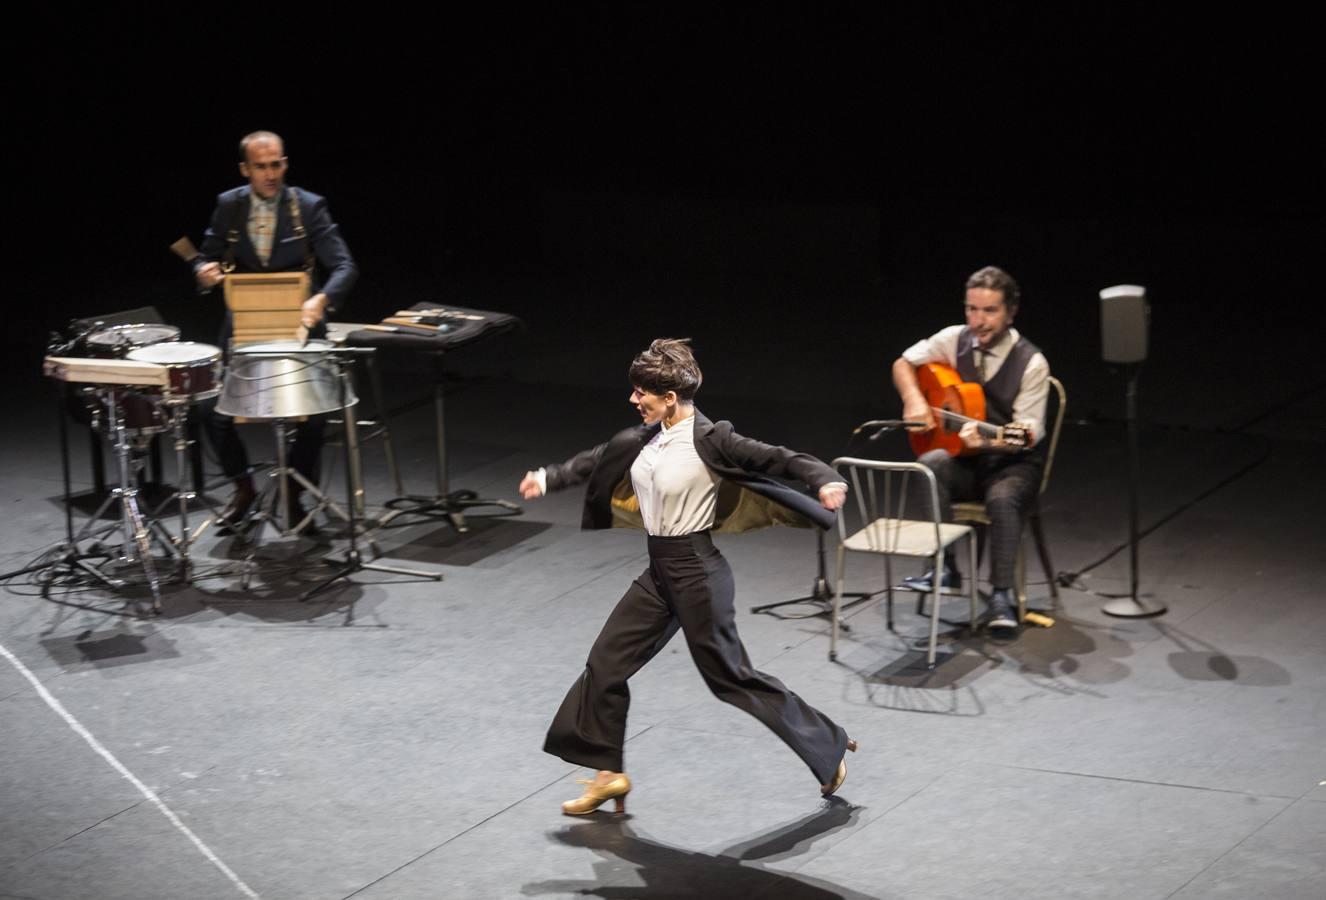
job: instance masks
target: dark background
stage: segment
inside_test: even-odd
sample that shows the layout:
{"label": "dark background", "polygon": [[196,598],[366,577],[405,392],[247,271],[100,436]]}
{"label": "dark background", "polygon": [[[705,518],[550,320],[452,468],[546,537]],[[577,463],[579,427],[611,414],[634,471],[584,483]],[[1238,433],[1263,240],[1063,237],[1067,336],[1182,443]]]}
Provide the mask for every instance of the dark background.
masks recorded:
{"label": "dark background", "polygon": [[20,385],[36,372],[48,333],[75,317],[152,304],[194,340],[214,341],[220,300],[195,296],[187,269],[166,250],[181,233],[199,241],[217,192],[239,184],[234,145],[244,132],[267,127],[285,136],[292,182],[326,195],[363,272],[346,317],[364,322],[424,299],[517,313],[529,330],[486,351],[548,361],[542,378],[571,385],[621,384],[627,359],[655,335],[694,336],[712,395],[836,402],[894,412],[886,365],[911,341],[959,320],[964,277],[988,262],[1008,268],[1024,285],[1019,327],[1043,348],[1082,412],[1119,415],[1122,384],[1100,361],[1098,289],[1126,281],[1148,286],[1153,308],[1152,355],[1144,398],[1150,418],[1239,425],[1322,381],[1281,366],[1315,349],[1321,316],[1309,267],[1321,242],[1320,77],[1308,22],[1257,14],[1219,18],[1122,5],[1086,11],[1059,7],[1010,12],[945,5],[914,9],[865,4],[679,7],[602,5],[545,12],[513,7],[405,18],[367,7],[309,17],[243,7],[192,22],[142,7],[17,29],[7,38],[10,97],[6,359]]}

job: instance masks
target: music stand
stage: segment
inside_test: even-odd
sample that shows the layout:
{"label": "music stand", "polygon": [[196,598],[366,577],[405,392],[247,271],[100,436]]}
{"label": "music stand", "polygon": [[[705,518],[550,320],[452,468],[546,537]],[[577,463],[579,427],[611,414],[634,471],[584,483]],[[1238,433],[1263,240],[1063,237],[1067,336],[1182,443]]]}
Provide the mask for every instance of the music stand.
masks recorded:
{"label": "music stand", "polygon": [[499,498],[480,498],[475,491],[466,489],[454,490],[450,488],[448,465],[447,434],[445,419],[444,379],[443,350],[431,353],[434,369],[433,402],[434,410],[436,454],[435,463],[436,495],[406,495],[389,500],[385,505],[390,511],[378,521],[378,528],[386,527],[391,522],[402,515],[420,515],[429,518],[445,518],[459,534],[470,530],[463,511],[475,507],[496,506],[515,514],[521,513],[521,507],[511,501]]}
{"label": "music stand", "polygon": [[479,497],[473,490],[453,490],[449,480],[447,431],[445,413],[445,373],[444,360],[446,353],[487,337],[522,328],[521,320],[509,314],[427,302],[422,302],[389,318],[381,325],[371,325],[347,335],[347,343],[354,346],[389,348],[394,351],[411,351],[425,353],[430,357],[433,373],[433,401],[436,451],[435,464],[436,494],[430,495],[408,494],[396,497],[384,504],[390,511],[378,521],[377,528],[385,527],[401,516],[412,515],[445,519],[459,534],[470,530],[465,518],[465,510],[486,506],[499,507],[508,515],[520,514],[521,507],[505,499]]}

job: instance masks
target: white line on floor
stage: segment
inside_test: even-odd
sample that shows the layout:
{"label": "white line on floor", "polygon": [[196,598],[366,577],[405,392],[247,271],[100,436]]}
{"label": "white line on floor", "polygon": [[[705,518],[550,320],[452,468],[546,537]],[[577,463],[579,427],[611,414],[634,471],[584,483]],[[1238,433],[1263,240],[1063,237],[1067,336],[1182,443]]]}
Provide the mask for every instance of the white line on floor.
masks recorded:
{"label": "white line on floor", "polygon": [[0,653],[31,683],[38,694],[55,713],[61,717],[72,730],[85,740],[92,749],[101,756],[122,776],[127,780],[150,802],[201,852],[203,856],[225,875],[245,897],[259,900],[259,895],[244,883],[207,845],[202,842],[154,792],[131,772],[82,725],[44,686],[30,670],[1,643]]}

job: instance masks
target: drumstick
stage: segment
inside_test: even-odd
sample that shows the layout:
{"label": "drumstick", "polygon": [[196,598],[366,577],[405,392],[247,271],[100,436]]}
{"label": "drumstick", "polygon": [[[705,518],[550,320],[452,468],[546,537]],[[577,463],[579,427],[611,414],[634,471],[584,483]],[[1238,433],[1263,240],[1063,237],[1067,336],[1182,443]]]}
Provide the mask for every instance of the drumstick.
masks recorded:
{"label": "drumstick", "polygon": [[197,248],[187,236],[185,236],[170,244],[169,249],[187,263],[193,264],[199,255]]}

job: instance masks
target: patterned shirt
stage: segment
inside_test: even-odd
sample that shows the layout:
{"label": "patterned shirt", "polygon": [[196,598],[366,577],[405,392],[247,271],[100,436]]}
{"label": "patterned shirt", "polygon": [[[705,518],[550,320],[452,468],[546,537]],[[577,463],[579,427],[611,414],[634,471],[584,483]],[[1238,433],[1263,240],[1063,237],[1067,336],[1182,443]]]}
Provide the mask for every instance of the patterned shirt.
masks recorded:
{"label": "patterned shirt", "polygon": [[248,222],[248,236],[262,264],[266,266],[271,256],[276,228],[278,206],[282,192],[278,192],[272,198],[262,198],[256,192],[252,192]]}

